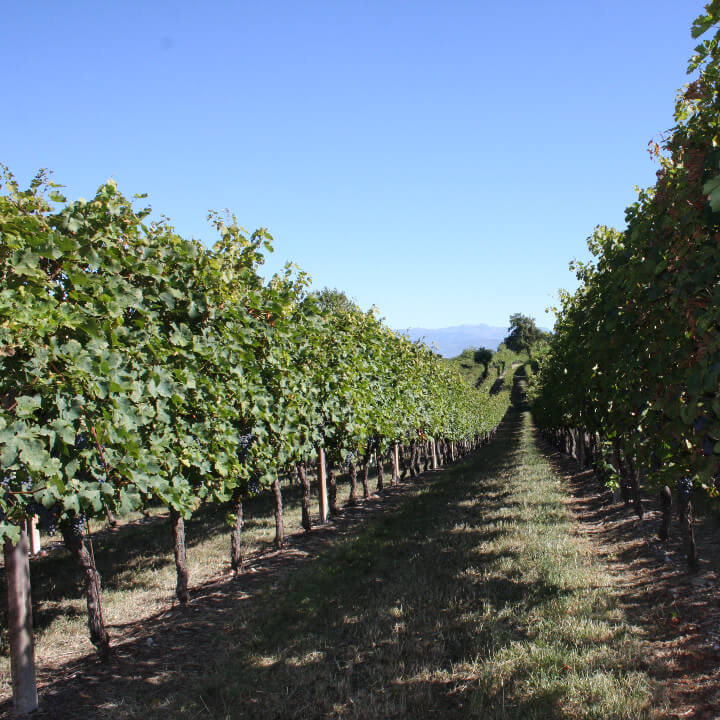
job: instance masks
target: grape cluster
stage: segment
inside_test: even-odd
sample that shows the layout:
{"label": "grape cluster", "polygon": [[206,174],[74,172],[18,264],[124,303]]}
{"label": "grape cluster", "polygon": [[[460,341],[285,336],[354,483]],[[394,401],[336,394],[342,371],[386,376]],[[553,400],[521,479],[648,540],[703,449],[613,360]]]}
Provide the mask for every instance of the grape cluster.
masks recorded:
{"label": "grape cluster", "polygon": [[248,490],[251,495],[258,494],[260,492],[259,481],[259,473],[255,472],[249,480],[248,485]]}
{"label": "grape cluster", "polygon": [[351,451],[347,453],[346,458],[344,464],[345,468],[349,468],[352,463],[356,460],[356,453],[353,451]]}
{"label": "grape cluster", "polygon": [[32,488],[33,484],[26,467],[23,463],[20,463],[20,467],[24,472],[24,479],[20,480],[20,488],[15,487],[14,490],[11,486],[17,483],[18,477],[16,471],[7,471],[0,481],[0,487],[4,490],[5,494],[11,494],[19,492],[29,492]]}
{"label": "grape cluster", "polygon": [[691,478],[685,477],[678,480],[676,484],[678,493],[684,501],[688,501],[693,487],[693,483]]}
{"label": "grape cluster", "polygon": [[[7,504],[11,490],[10,489],[15,476],[14,472],[9,472],[1,476],[0,477],[0,498],[3,502],[3,504]],[[0,508],[0,520],[4,520],[6,518],[6,514],[3,508]]]}
{"label": "grape cluster", "polygon": [[693,425],[695,432],[700,432],[704,430],[707,425],[708,421],[707,417],[705,415],[701,415],[695,419]]}
{"label": "grape cluster", "polygon": [[238,460],[242,463],[244,463],[246,459],[248,451],[252,443],[256,438],[257,436],[253,434],[247,434],[239,436],[238,441],[238,454],[237,452]]}
{"label": "grape cluster", "polygon": [[[89,470],[81,468],[76,474],[76,477],[83,482],[90,482],[96,479],[99,484],[103,484],[108,480],[104,473],[99,476],[91,474]],[[80,452],[91,447],[92,445],[90,439],[86,433],[79,433],[76,437],[75,444],[74,446],[76,451]],[[105,445],[100,445],[100,452],[104,453],[106,449]]]}
{"label": "grape cluster", "polygon": [[83,536],[87,520],[87,516],[82,512],[78,514],[74,514],[67,519],[67,524],[71,530],[74,535]]}
{"label": "grape cluster", "polygon": [[53,536],[56,534],[59,509],[58,504],[48,508],[41,504],[33,501],[28,504],[27,509],[28,516],[36,515],[39,520],[39,524],[48,535]]}

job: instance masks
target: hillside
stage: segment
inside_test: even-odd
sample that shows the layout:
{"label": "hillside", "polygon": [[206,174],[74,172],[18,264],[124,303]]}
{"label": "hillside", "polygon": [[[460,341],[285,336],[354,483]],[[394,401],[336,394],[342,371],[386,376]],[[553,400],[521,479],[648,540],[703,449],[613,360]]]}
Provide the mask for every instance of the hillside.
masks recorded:
{"label": "hillside", "polygon": [[529,357],[525,354],[518,354],[507,349],[504,344],[501,344],[488,363],[487,372],[485,365],[477,360],[475,356],[475,349],[469,348],[464,350],[455,357],[445,358],[444,361],[447,365],[456,369],[467,383],[477,388],[486,383],[490,388],[496,380],[515,364],[526,362]]}

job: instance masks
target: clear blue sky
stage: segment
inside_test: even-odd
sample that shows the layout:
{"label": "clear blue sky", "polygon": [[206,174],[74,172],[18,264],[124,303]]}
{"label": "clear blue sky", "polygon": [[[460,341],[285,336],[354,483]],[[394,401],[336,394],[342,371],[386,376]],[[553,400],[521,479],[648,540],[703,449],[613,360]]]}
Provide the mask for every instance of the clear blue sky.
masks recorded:
{"label": "clear blue sky", "polygon": [[555,302],[557,289],[576,287],[567,262],[587,256],[585,240],[596,224],[624,225],[624,209],[635,197],[633,185],[652,185],[656,168],[646,152],[647,142],[671,126],[675,92],[686,81],[685,66],[695,44],[688,29],[704,3],[684,0],[409,1],[301,2],[49,2],[29,0],[4,4],[0,29],[0,58],[3,68],[0,159],[25,184],[40,167],[50,168],[71,197],[88,196],[110,176],[127,195],[146,191],[154,211],[169,216],[181,234],[215,242],[206,218],[207,210],[230,208],[247,229],[266,225],[277,241],[269,271],[291,259],[312,275],[315,285],[341,288],[365,307],[376,304],[392,327],[434,327],[480,322],[503,326],[513,311],[533,315],[542,326],[553,322],[543,311]]}

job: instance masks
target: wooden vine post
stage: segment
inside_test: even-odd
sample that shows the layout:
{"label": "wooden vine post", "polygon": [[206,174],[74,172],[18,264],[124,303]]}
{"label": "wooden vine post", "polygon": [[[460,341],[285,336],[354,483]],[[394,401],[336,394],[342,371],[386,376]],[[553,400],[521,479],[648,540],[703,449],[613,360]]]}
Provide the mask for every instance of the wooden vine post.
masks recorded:
{"label": "wooden vine post", "polygon": [[399,445],[397,442],[393,444],[392,451],[392,460],[393,464],[391,484],[395,485],[399,482],[400,478],[399,450]]}
{"label": "wooden vine post", "polygon": [[40,533],[37,522],[38,520],[37,516],[32,516],[27,520],[28,537],[30,548],[30,554],[37,555],[41,553],[41,544]]}
{"label": "wooden vine post", "polygon": [[4,556],[8,606],[8,622],[14,709],[15,715],[22,715],[35,711],[38,705],[34,660],[34,645],[32,629],[32,618],[28,537],[25,527],[22,527],[19,541],[14,547],[7,537],[4,542]]}
{"label": "wooden vine post", "polygon": [[327,482],[326,466],[324,448],[318,448],[318,476],[320,487],[319,499],[320,515],[321,524],[326,524],[328,517],[328,505]]}

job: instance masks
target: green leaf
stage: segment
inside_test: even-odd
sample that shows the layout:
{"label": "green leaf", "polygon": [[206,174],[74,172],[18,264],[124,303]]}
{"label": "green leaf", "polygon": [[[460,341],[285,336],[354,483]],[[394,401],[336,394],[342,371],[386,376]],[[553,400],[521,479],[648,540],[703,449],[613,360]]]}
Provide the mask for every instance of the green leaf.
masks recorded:
{"label": "green leaf", "polygon": [[172,382],[166,379],[163,379],[157,384],[156,389],[157,395],[164,397],[169,397],[173,394],[174,386]]}
{"label": "green leaf", "polygon": [[79,492],[79,498],[83,507],[86,508],[92,508],[93,512],[98,513],[102,510],[103,507],[101,497],[100,489],[85,489]]}
{"label": "green leaf", "polygon": [[50,423],[50,426],[65,443],[69,445],[74,445],[76,435],[74,427],[66,420],[62,418],[57,418]]}
{"label": "green leaf", "polygon": [[708,200],[712,210],[716,212],[720,211],[720,175],[718,175],[705,182],[703,186],[703,192],[708,196]]}
{"label": "green leaf", "polygon": [[19,275],[23,275],[31,277],[35,276],[36,277],[43,274],[38,270],[38,263],[41,257],[27,249],[23,254],[15,253],[13,259],[12,268],[15,273]]}
{"label": "green leaf", "polygon": [[35,439],[23,438],[18,438],[18,447],[22,461],[26,464],[31,471],[42,471],[49,465],[50,457],[49,453],[41,442]]}
{"label": "green leaf", "polygon": [[28,417],[34,414],[41,406],[42,401],[41,396],[38,394],[33,396],[21,396],[17,398],[17,404],[15,412],[17,417]]}
{"label": "green leaf", "polygon": [[67,198],[62,194],[56,190],[53,190],[48,193],[48,198],[54,202],[61,203],[67,203]]}
{"label": "green leaf", "polygon": [[0,542],[4,541],[4,539],[9,539],[13,547],[19,542],[21,532],[19,527],[10,523],[4,522],[0,522]]}
{"label": "green leaf", "polygon": [[714,22],[714,18],[709,15],[701,15],[692,23],[691,34],[694,39],[697,39],[713,26]]}
{"label": "green leaf", "polygon": [[73,512],[76,514],[80,514],[80,509],[79,496],[74,494],[63,496],[62,503],[65,511],[69,512]]}

